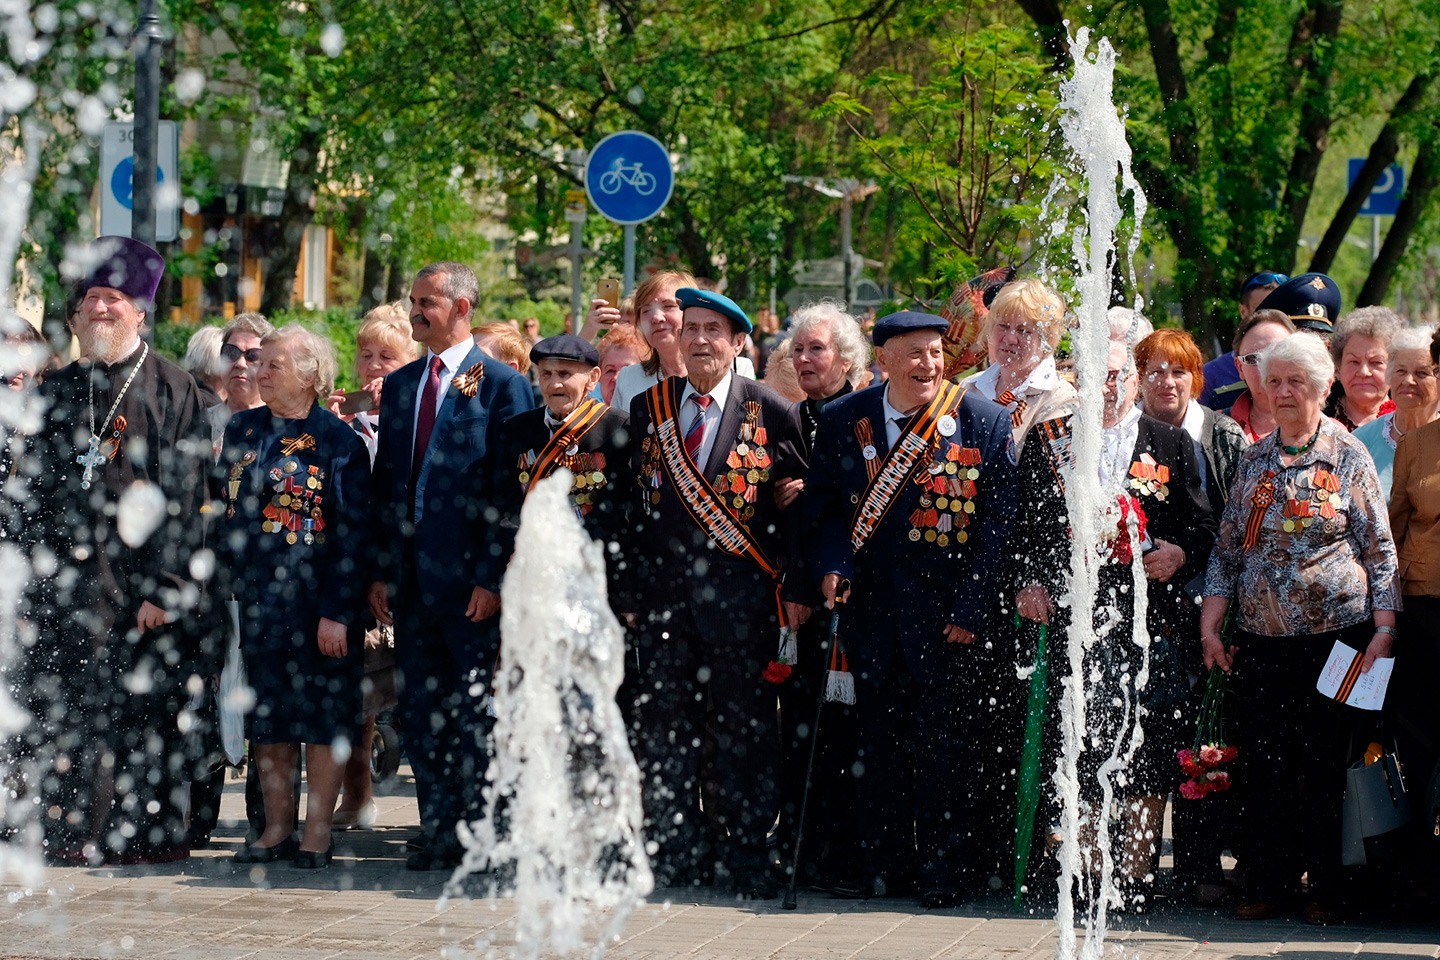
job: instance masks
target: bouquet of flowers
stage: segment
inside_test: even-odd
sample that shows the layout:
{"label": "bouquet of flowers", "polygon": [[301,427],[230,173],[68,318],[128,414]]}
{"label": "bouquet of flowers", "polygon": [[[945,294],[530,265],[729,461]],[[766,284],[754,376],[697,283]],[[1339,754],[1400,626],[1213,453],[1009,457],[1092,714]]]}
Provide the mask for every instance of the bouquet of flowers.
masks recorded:
{"label": "bouquet of flowers", "polygon": [[1220,768],[1238,755],[1238,748],[1225,742],[1223,709],[1227,676],[1217,664],[1210,669],[1197,725],[1197,733],[1192,747],[1178,751],[1179,766],[1188,779],[1180,785],[1181,796],[1190,799],[1200,799],[1212,793],[1227,791],[1232,785],[1229,771]]}

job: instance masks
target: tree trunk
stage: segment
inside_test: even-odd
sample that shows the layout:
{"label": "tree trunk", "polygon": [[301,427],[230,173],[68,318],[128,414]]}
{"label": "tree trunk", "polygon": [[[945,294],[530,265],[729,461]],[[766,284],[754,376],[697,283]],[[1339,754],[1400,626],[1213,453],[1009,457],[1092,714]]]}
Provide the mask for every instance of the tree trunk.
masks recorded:
{"label": "tree trunk", "polygon": [[[709,250],[708,242],[695,225],[694,217],[687,203],[683,202],[676,204],[672,197],[672,204],[678,215],[679,227],[675,235],[675,240],[680,249],[684,267],[697,277],[717,279],[711,276],[714,267]],[[637,263],[637,274],[641,265]]]}
{"label": "tree trunk", "polygon": [[314,216],[314,194],[321,136],[317,128],[309,127],[301,133],[291,157],[287,185],[278,224],[270,247],[266,252],[262,268],[264,275],[260,312],[268,317],[287,309],[292,305],[295,280],[306,231]]}
{"label": "tree trunk", "polygon": [[1328,272],[1355,219],[1359,214],[1370,193],[1387,167],[1394,162],[1399,146],[1398,123],[1412,113],[1423,103],[1431,78],[1429,74],[1421,73],[1414,78],[1392,110],[1389,118],[1373,143],[1366,160],[1329,225],[1309,264],[1309,272]]}
{"label": "tree trunk", "polygon": [[1403,198],[1377,257],[1357,298],[1357,307],[1381,303],[1385,298],[1409,241],[1431,196],[1440,180],[1440,129],[1436,129],[1421,145]]}
{"label": "tree trunk", "polygon": [[408,283],[404,268],[401,246],[396,239],[390,244],[387,258],[388,274],[385,289],[385,301],[391,303],[405,300],[408,294]]}
{"label": "tree trunk", "polygon": [[1041,42],[1052,61],[1052,71],[1061,72],[1069,67],[1068,34],[1064,15],[1057,0],[1018,0],[1019,7],[1033,20],[1040,35]]}
{"label": "tree trunk", "polygon": [[362,313],[367,312],[379,304],[385,296],[385,265],[374,246],[367,244],[364,253],[359,304]]}

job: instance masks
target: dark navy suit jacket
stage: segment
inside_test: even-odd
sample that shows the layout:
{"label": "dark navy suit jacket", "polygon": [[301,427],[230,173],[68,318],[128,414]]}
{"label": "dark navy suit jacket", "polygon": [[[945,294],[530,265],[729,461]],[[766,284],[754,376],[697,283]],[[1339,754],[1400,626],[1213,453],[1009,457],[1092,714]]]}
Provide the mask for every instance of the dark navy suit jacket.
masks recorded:
{"label": "dark navy suit jacket", "polygon": [[452,380],[437,409],[436,420],[422,466],[423,494],[414,524],[410,520],[410,482],[419,382],[428,369],[428,355],[387,376],[382,395],[373,485],[377,506],[375,578],[386,582],[394,593],[403,581],[407,564],[413,563],[421,596],[405,600],[437,608],[436,612],[462,614],[476,585],[498,592],[507,559],[486,535],[486,525],[499,521],[491,484],[492,472],[487,454],[502,422],[534,405],[529,380],[473,346],[456,374],[482,363],[484,373],[474,397],[465,397]]}
{"label": "dark navy suit jacket", "polygon": [[969,390],[960,404],[954,435],[940,438],[942,455],[950,445],[978,448],[981,456],[975,512],[967,529],[967,541],[940,547],[937,542],[910,539],[910,516],[918,509],[922,487],[908,480],[873,535],[856,554],[850,540],[856,508],[869,483],[855,424],[864,417],[870,420],[879,457],[885,458],[884,384],[830,402],[822,413],[804,497],[805,526],[812,539],[809,565],[816,579],[833,572],[852,581],[852,594],[841,615],[841,638],[853,671],[861,681],[877,685],[888,672],[899,645],[910,673],[923,684],[942,681],[961,665],[966,647],[946,642],[943,633],[949,623],[979,634],[985,630],[1006,581],[1010,531],[1016,509],[1017,471],[1009,417],[1003,408]]}

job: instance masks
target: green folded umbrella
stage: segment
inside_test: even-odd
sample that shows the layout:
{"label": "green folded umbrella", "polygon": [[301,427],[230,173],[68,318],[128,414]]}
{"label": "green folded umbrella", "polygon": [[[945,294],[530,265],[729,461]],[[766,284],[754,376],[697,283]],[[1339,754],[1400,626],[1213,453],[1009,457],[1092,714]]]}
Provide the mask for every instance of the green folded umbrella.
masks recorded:
{"label": "green folded umbrella", "polygon": [[[1034,835],[1036,814],[1039,806],[1043,741],[1047,710],[1049,665],[1047,655],[1048,625],[1038,624],[1038,638],[1033,671],[1030,676],[1024,740],[1018,771],[1016,809],[1013,908],[1018,913],[1022,906],[1022,890],[1027,872]],[[1017,614],[1015,618],[1018,629],[1021,620]]]}

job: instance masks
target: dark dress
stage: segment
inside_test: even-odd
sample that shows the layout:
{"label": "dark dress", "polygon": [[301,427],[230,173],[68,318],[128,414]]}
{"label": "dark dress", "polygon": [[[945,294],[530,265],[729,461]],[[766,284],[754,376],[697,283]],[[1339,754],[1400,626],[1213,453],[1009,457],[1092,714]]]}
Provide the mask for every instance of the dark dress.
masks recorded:
{"label": "dark dress", "polygon": [[[1147,579],[1147,625],[1150,638],[1149,682],[1137,695],[1133,677],[1140,667],[1140,651],[1130,643],[1134,613],[1130,559],[1112,560],[1101,567],[1095,609],[1097,626],[1113,614],[1120,618],[1107,637],[1087,652],[1086,667],[1099,682],[1086,678],[1088,743],[1080,762],[1082,798],[1097,798],[1099,767],[1108,754],[1107,745],[1130,737],[1136,713],[1109,706],[1118,699],[1141,707],[1144,742],[1127,769],[1126,795],[1166,794],[1180,778],[1175,753],[1193,731],[1190,704],[1190,672],[1195,658],[1198,608],[1184,588],[1205,566],[1217,527],[1201,485],[1194,445],[1183,430],[1142,415],[1134,448],[1127,461],[1124,491],[1140,503],[1148,538],[1177,544],[1185,553],[1185,565],[1165,583]],[[1052,709],[1057,711],[1062,679],[1070,674],[1067,649],[1068,607],[1058,603],[1068,590],[1070,563],[1069,523],[1063,483],[1068,477],[1070,422],[1069,416],[1036,425],[1020,459],[1020,508],[1015,529],[1016,592],[1033,583],[1045,586],[1057,604],[1050,631]],[[1051,739],[1047,752],[1059,748]]]}
{"label": "dark dress", "polygon": [[[227,518],[222,550],[231,567],[235,597],[240,601],[241,646],[257,705],[248,722],[248,736],[257,743],[330,743],[340,735],[355,743],[361,715],[363,664],[363,559],[368,553],[369,456],[362,440],[349,426],[317,404],[305,420],[279,420],[265,407],[240,413],[228,424],[220,467]],[[348,625],[347,653],[338,659],[320,653],[316,637],[321,617]]]}

